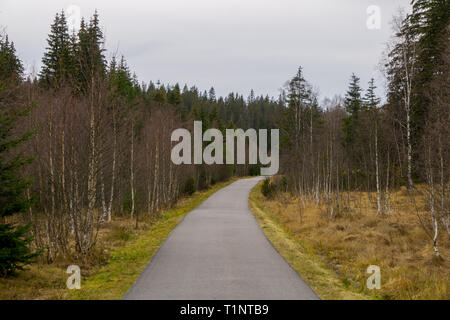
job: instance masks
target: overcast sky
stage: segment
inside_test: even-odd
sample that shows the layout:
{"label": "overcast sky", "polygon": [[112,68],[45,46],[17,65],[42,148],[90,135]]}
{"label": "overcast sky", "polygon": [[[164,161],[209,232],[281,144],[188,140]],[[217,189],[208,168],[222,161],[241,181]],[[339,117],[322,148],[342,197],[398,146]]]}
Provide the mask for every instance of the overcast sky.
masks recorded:
{"label": "overcast sky", "polygon": [[[319,89],[322,98],[345,93],[351,73],[355,72],[361,79],[363,87],[374,76],[380,88],[384,85],[377,67],[382,53],[391,34],[390,20],[400,7],[410,10],[409,0],[179,0],[113,1],[109,0],[65,1],[0,0],[0,25],[15,43],[18,54],[29,71],[33,65],[38,70],[51,24],[56,12],[73,5],[80,9],[82,17],[90,17],[97,8],[106,38],[107,58],[114,52],[125,55],[131,70],[136,73],[140,81],[156,81],[194,85],[205,91],[214,85],[217,95],[225,95],[232,91],[247,95],[253,87],[256,94],[268,94],[276,97],[284,83],[294,75],[299,65],[303,66],[306,79]],[[381,29],[371,29],[367,28],[367,21],[372,15],[367,13],[367,7],[377,5],[381,11]]]}

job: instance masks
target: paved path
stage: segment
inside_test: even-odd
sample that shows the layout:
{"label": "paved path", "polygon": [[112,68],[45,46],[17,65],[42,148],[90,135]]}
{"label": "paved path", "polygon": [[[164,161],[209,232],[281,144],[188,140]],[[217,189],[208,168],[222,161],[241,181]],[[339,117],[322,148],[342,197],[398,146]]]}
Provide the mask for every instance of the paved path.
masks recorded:
{"label": "paved path", "polygon": [[237,300],[292,299],[319,299],[312,290],[277,252],[266,238],[249,209],[248,204],[248,196],[251,189],[262,178],[252,178],[237,181],[215,193],[196,209],[189,213],[168,237],[134,285],[123,299],[184,299],[188,300],[209,299]]}

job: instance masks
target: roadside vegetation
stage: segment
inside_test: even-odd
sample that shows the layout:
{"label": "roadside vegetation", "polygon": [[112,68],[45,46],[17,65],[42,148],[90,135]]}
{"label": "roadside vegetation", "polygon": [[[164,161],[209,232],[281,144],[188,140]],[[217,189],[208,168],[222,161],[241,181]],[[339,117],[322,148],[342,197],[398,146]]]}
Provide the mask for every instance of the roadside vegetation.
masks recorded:
{"label": "roadside vegetation", "polygon": [[[216,191],[234,182],[236,177],[226,182],[219,183],[212,186],[207,190],[195,192],[191,196],[183,198],[171,209],[165,210],[158,216],[142,220],[137,230],[133,221],[126,218],[118,218],[105,225],[99,234],[98,241],[96,248],[85,260],[60,259],[51,264],[42,261],[32,265],[24,272],[18,273],[16,277],[0,278],[0,300],[13,299],[120,299],[134,283],[147,264],[170,233],[174,229],[187,213],[194,209]],[[70,290],[66,288],[66,281],[69,275],[65,271],[69,265],[80,265],[82,278],[80,290]]]}
{"label": "roadside vegetation", "polygon": [[[323,299],[357,299],[361,298],[384,299],[450,299],[450,236],[446,233],[441,233],[438,240],[440,244],[440,257],[436,257],[428,236],[415,212],[426,214],[426,201],[418,195],[413,205],[405,187],[392,192],[390,214],[378,215],[375,194],[350,193],[350,206],[343,209],[331,217],[325,204],[317,204],[314,199],[301,198],[287,192],[280,191],[283,179],[278,177],[271,181],[267,180],[259,184],[252,190],[249,201],[251,209],[268,238],[279,252]],[[381,290],[369,290],[366,286],[367,278],[371,275],[366,273],[368,265],[378,265],[381,270]],[[272,184],[272,192],[263,196],[262,186]]]}
{"label": "roadside vegetation", "polygon": [[[56,14],[51,25],[39,73],[27,74],[12,39],[1,29],[0,34],[0,277],[7,278],[15,275],[21,268],[36,261],[40,264],[30,269],[43,268],[47,270],[71,260],[82,261],[87,266],[105,263],[102,251],[110,249],[110,243],[133,240],[146,225],[155,220],[184,197],[236,176],[247,176],[257,169],[247,165],[175,165],[171,160],[172,132],[180,127],[192,130],[193,120],[201,120],[205,131],[210,128],[250,127],[256,114],[261,111],[267,116],[259,117],[259,127],[268,128],[274,127],[276,112],[271,111],[281,109],[281,104],[264,97],[254,97],[247,103],[243,97],[233,93],[226,97],[216,97],[214,87],[204,92],[193,86],[139,81],[127,65],[125,57],[105,52],[105,38],[97,10],[90,18],[83,18],[78,32],[70,32],[64,10]],[[43,274],[41,283],[35,288],[47,288],[47,278]],[[28,279],[40,280],[28,271]],[[52,270],[52,274],[59,276],[59,270]],[[39,296],[41,290],[34,290],[33,294]]]}

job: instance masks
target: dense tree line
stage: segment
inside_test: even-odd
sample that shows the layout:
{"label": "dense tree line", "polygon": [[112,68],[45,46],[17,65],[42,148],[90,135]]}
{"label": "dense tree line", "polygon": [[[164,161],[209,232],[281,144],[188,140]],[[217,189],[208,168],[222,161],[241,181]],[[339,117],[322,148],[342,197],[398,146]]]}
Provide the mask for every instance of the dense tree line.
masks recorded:
{"label": "dense tree line", "polygon": [[[23,79],[23,66],[7,36],[1,42],[0,60],[2,89],[8,83],[8,88],[1,91],[2,112],[15,113],[27,110],[20,122],[10,128],[15,136],[25,135],[28,139],[21,139],[13,152],[8,152],[8,157],[13,157],[16,152],[32,158],[20,176],[31,178],[32,182],[22,183],[17,192],[17,201],[30,204],[24,207],[18,205],[14,211],[22,213],[22,223],[30,224],[35,248],[43,249],[47,262],[75,253],[80,256],[86,256],[95,244],[99,229],[116,215],[129,217],[135,220],[136,227],[143,216],[155,216],[163,209],[172,206],[183,193],[191,193],[234,175],[247,175],[251,168],[247,166],[192,165],[176,166],[170,160],[172,130],[179,128],[192,128],[194,120],[202,120],[204,130],[213,127],[221,129],[238,127],[271,128],[276,127],[277,113],[283,106],[266,96],[255,97],[252,91],[248,99],[233,93],[224,98],[216,97],[214,88],[204,92],[195,87],[149,83],[139,83],[128,67],[124,57],[113,57],[109,62],[105,60],[104,40],[97,11],[88,22],[82,20],[79,32],[70,34],[65,15],[63,11],[56,15],[50,29],[39,77]],[[13,192],[13,186],[5,185],[4,194]],[[11,198],[6,198],[6,202],[13,204]]]}
{"label": "dense tree line", "polygon": [[[449,125],[450,121],[449,80],[449,0],[418,0],[413,2],[412,14],[394,19],[394,36],[388,47],[384,71],[389,85],[386,104],[375,94],[376,84],[372,79],[363,90],[359,77],[353,74],[345,97],[336,96],[319,103],[317,93],[305,78],[301,66],[277,99],[255,95],[253,91],[246,98],[234,92],[225,97],[216,97],[214,88],[201,92],[197,87],[177,84],[140,83],[128,67],[124,57],[113,57],[110,62],[105,59],[104,39],[97,11],[89,21],[82,20],[79,32],[70,34],[64,12],[57,14],[51,26],[46,50],[42,59],[43,68],[36,78],[23,78],[23,67],[12,43],[5,34],[0,40],[0,164],[1,176],[0,197],[2,217],[20,213],[21,223],[30,225],[34,248],[43,249],[47,262],[75,253],[85,257],[95,245],[99,229],[117,216],[128,216],[138,225],[143,216],[152,216],[175,203],[183,193],[190,193],[231,176],[255,173],[255,166],[241,165],[174,165],[170,159],[172,131],[177,128],[192,128],[194,120],[201,120],[204,128],[281,129],[281,173],[285,176],[283,188],[326,205],[330,219],[350,208],[350,191],[376,192],[375,202],[378,214],[390,214],[390,191],[406,185],[412,197],[416,192],[416,184],[425,185],[420,191],[426,193],[430,217],[424,225],[438,254],[437,238],[438,230],[443,228],[449,231]],[[20,236],[24,246],[27,242],[23,229]],[[13,207],[6,213],[4,203]],[[31,259],[31,251],[24,254]]]}
{"label": "dense tree line", "polygon": [[437,255],[439,255],[437,241],[439,229],[449,232],[449,220],[450,138],[449,134],[450,118],[450,87],[449,58],[450,4],[447,0],[426,1],[413,1],[412,14],[395,17],[393,21],[394,35],[388,46],[383,70],[386,76],[388,87],[387,101],[383,105],[375,93],[376,86],[373,78],[367,85],[365,90],[361,87],[360,80],[355,74],[351,76],[348,90],[344,98],[336,97],[325,101],[321,108],[317,108],[316,97],[309,84],[303,77],[301,68],[285,88],[285,100],[286,110],[283,118],[284,139],[285,144],[282,167],[287,179],[290,190],[300,195],[313,197],[319,203],[327,203],[329,217],[351,209],[350,191],[369,192],[376,191],[375,205],[379,214],[388,214],[390,210],[390,190],[406,185],[411,198],[412,208],[417,204],[414,199],[419,193],[426,201],[425,209],[430,213],[426,218],[419,214],[424,208],[415,208],[422,224],[433,243]]}

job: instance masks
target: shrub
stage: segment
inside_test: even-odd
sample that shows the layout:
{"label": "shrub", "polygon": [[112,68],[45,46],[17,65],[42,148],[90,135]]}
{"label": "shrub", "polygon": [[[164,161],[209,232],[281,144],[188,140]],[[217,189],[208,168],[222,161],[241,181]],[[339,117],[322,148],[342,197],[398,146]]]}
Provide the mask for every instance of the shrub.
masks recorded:
{"label": "shrub", "polygon": [[272,181],[270,182],[275,185],[278,192],[287,192],[288,190],[288,180],[286,176],[283,176],[280,175],[272,177]]}
{"label": "shrub", "polygon": [[[130,192],[126,194],[122,202],[123,212],[126,213],[131,213],[133,200],[132,201],[132,196],[131,192]],[[135,191],[134,195],[135,213],[138,212],[139,213],[141,201],[140,203],[139,193]]]}
{"label": "shrub", "polygon": [[205,168],[201,168],[201,170],[198,179],[198,189],[201,190],[207,189],[208,187],[207,175],[206,170]]}
{"label": "shrub", "polygon": [[32,240],[32,238],[27,236],[31,225],[23,226],[20,225],[15,228],[10,224],[0,225],[0,276],[3,277],[14,275],[16,270],[24,270],[24,266],[31,264],[40,253],[40,251],[32,252],[28,246]]}
{"label": "shrub", "polygon": [[127,241],[131,240],[133,237],[133,233],[125,227],[121,226],[115,226],[107,237],[111,240],[117,240],[126,242]]}
{"label": "shrub", "polygon": [[250,165],[249,171],[249,175],[252,176],[259,176],[260,172],[260,168],[256,165],[252,165],[251,167]]}
{"label": "shrub", "polygon": [[266,178],[263,182],[261,189],[262,194],[267,198],[272,198],[274,195],[276,191],[276,185],[272,182],[270,178]]}
{"label": "shrub", "polygon": [[184,193],[189,194],[187,195],[191,195],[196,191],[195,188],[195,181],[194,177],[190,176],[187,180],[184,187]]}

